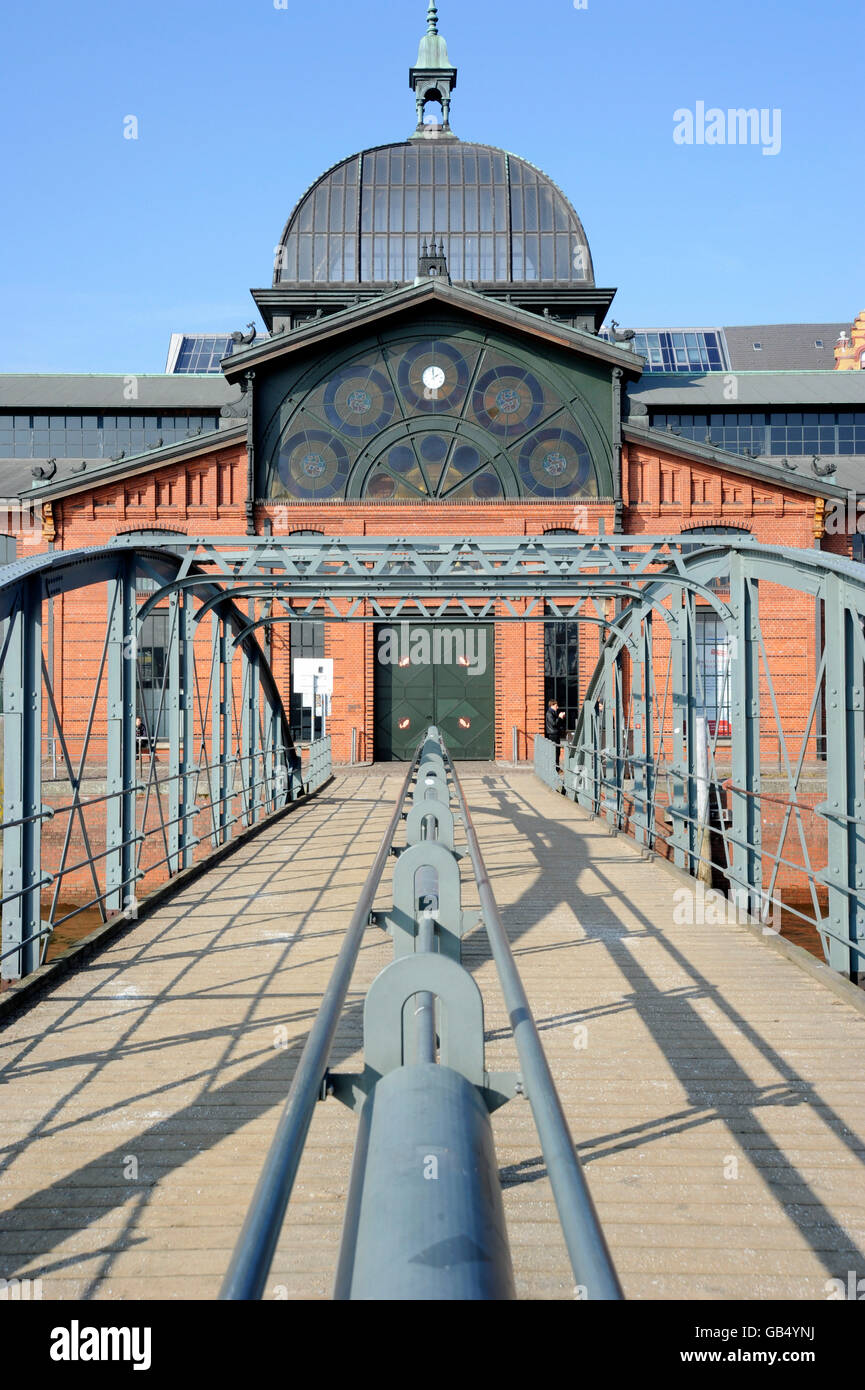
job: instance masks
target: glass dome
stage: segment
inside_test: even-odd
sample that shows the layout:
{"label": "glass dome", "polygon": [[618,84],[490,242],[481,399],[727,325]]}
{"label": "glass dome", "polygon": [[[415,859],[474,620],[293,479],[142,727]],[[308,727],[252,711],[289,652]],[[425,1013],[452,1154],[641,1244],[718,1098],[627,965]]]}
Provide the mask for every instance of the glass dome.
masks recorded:
{"label": "glass dome", "polygon": [[530,163],[494,147],[449,140],[438,143],[421,139],[365,151],[333,167],[307,192],[289,219],[277,252],[274,285],[290,283],[328,285],[413,283],[423,241],[442,240],[452,281],[485,284],[528,283],[588,287],[595,285],[591,257],[586,237],[576,212],[556,185]]}

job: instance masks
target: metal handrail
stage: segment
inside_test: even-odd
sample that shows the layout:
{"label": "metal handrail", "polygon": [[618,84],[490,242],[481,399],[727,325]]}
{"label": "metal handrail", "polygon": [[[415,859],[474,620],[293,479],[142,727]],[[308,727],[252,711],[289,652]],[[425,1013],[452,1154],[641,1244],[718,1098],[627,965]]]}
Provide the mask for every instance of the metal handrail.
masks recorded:
{"label": "metal handrail", "polygon": [[25,938],[13,947],[0,954],[0,961],[4,960],[9,957],[16,954],[22,950],[24,946],[31,942],[52,934],[54,928],[46,928]]}
{"label": "metal handrail", "polygon": [[[316,1101],[320,1098],[329,1057],[376,892],[400,822],[409,788],[428,741],[424,739],[413,757],[388,826],[343,941],[332,976],[301,1055],[286,1103],[219,1294],[222,1300],[260,1299],[266,1282],[301,1159]],[[510,1017],[522,1071],[575,1278],[592,1299],[619,1300],[624,1297],[580,1164],[540,1039],[492,891],[462,787],[444,743],[438,740],[462,817],[469,854],[480,897],[482,915]],[[422,1045],[422,1061],[430,1050]],[[434,1032],[428,1042],[434,1048]]]}
{"label": "metal handrail", "polygon": [[260,1298],[267,1278],[302,1155],[307,1133],[327,1068],[331,1050],[363,937],[368,927],[373,902],[401,817],[403,807],[420,754],[419,747],[408,769],[399,798],[353,914],[318,1013],[306,1041],[279,1124],[258,1183],[219,1296],[223,1300],[251,1300]]}
{"label": "metal handrail", "polygon": [[[239,784],[223,795],[169,819],[161,819],[159,824],[148,830],[141,829],[122,844],[126,845],[141,844],[161,834],[171,826],[192,820],[226,802],[230,802],[272,782],[272,775],[248,784]],[[171,868],[178,855],[176,849],[156,861],[148,864],[123,884],[112,886],[59,918],[50,920],[47,929],[17,944],[0,955],[0,961],[18,953],[29,941],[54,934],[56,928],[102,902],[122,887],[136,882],[164,864]],[[111,849],[92,853],[86,858],[69,865],[63,860],[57,870],[44,876],[40,881],[39,888],[48,888],[72,873],[106,858],[117,846]],[[44,808],[41,816],[51,818],[75,812],[122,797],[126,793],[121,790],[56,808]],[[194,849],[209,839],[248,817],[251,812],[247,809],[214,830],[208,830],[203,836],[187,840],[187,849]],[[207,773],[199,767],[188,773],[182,773],[150,784],[151,788],[166,786],[187,776],[207,780]],[[29,890],[29,886],[0,898],[0,906],[21,896]],[[322,764],[321,770],[329,774],[329,750],[322,748],[319,757]],[[252,757],[260,761],[270,756],[269,750],[260,748],[253,751]],[[27,820],[39,819],[38,815],[0,825],[0,830]],[[231,766],[248,760],[245,756],[228,760]],[[139,793],[148,790],[145,783],[137,783],[135,789]],[[219,773],[223,765],[216,763],[210,774]]]}
{"label": "metal handrail", "polygon": [[[791,915],[817,932],[846,948],[850,946],[850,939],[837,932],[831,924],[831,919],[816,913],[809,914],[787,902],[777,889],[770,895],[764,887],[749,883],[736,873],[733,863],[716,861],[709,852],[701,860],[707,868],[716,869],[725,877],[734,890],[742,890]],[[618,755],[606,748],[595,753],[591,744],[573,744],[569,751],[584,760],[567,767],[567,771],[584,779],[590,786],[584,790],[598,808],[590,813],[599,816],[618,799],[624,803],[625,789],[618,783],[593,774],[588,764],[593,756],[603,756],[623,763],[639,761],[628,755]],[[825,888],[828,880],[820,875],[827,870],[797,862],[785,856],[780,848],[775,852],[763,842],[757,843],[741,838],[729,827],[717,830],[710,827],[726,844],[758,852],[771,865],[801,876],[810,884]],[[822,816],[828,814],[820,808],[735,786],[729,778],[710,778],[713,785],[758,801],[767,801],[794,811],[807,811]],[[702,822],[671,802],[663,802],[648,796],[634,797],[634,801],[650,814],[663,810],[683,826],[702,827]],[[665,770],[661,759],[650,758],[640,760],[653,771],[657,782],[677,777],[687,782],[692,777],[685,769],[680,773]],[[652,840],[651,849],[657,841],[669,848],[676,848],[676,843],[663,829],[656,819],[652,818],[648,830]],[[835,890],[861,901],[861,890],[836,883]],[[630,818],[623,805],[613,813],[626,823]],[[698,858],[693,851],[685,851],[691,859]],[[609,802],[603,799],[609,793]]]}
{"label": "metal handrail", "polygon": [[479,893],[482,916],[497,970],[518,1053],[525,1088],[531,1106],[576,1283],[586,1288],[592,1300],[620,1300],[624,1297],[589,1189],[586,1183],[538,1031],[497,906],[468,806],[451,758],[442,742],[462,817],[471,861]]}

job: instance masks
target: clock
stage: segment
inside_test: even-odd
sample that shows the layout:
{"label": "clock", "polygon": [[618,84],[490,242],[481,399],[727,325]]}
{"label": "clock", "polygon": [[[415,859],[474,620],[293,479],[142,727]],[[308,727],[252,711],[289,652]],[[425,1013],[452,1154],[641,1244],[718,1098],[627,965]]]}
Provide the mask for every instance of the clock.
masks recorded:
{"label": "clock", "polygon": [[423,384],[430,390],[439,390],[444,384],[446,379],[444,370],[439,365],[431,365],[424,370],[422,376]]}
{"label": "clock", "polygon": [[[458,413],[463,406],[469,382],[469,365],[464,354],[448,341],[441,339],[427,339],[415,342],[404,351],[398,361],[396,372],[399,393],[409,414],[419,413],[436,415]],[[472,351],[477,356],[477,348]]]}

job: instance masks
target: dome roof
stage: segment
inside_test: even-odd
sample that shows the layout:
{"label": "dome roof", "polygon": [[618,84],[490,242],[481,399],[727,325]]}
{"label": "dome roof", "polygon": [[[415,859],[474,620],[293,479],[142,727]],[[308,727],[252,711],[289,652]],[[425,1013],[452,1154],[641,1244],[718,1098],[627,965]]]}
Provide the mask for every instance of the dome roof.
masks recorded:
{"label": "dome roof", "polygon": [[594,277],[589,246],[577,213],[554,182],[529,162],[495,147],[456,140],[423,138],[382,146],[353,155],[326,172],[300,200],[285,229],[277,253],[274,285],[293,283],[332,286],[409,283],[415,281],[423,240],[443,241],[451,280],[481,286],[533,284],[593,287]]}

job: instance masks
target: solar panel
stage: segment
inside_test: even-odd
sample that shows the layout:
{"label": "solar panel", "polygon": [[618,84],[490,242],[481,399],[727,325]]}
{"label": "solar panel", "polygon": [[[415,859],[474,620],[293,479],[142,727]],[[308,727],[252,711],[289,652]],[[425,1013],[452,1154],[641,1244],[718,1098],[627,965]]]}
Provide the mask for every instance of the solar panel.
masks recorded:
{"label": "solar panel", "polygon": [[206,374],[218,372],[221,359],[229,355],[233,349],[232,337],[226,335],[184,335],[173,371],[177,374]]}

